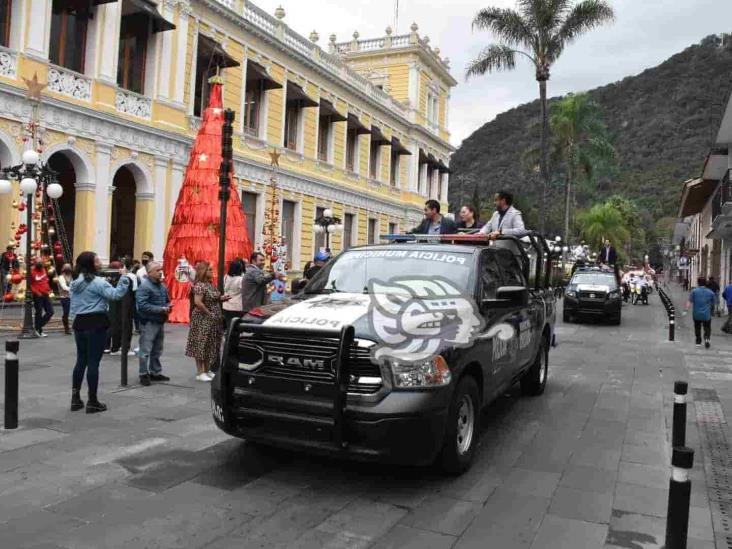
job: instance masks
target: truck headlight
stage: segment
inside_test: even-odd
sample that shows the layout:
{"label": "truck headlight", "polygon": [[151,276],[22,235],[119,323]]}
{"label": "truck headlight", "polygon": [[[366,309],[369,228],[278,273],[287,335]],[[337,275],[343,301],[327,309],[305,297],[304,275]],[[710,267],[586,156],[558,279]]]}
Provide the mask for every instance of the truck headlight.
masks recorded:
{"label": "truck headlight", "polygon": [[451,373],[448,365],[442,356],[438,356],[433,359],[426,361],[411,362],[391,361],[389,362],[393,375],[395,387],[404,388],[437,387],[448,385],[451,380]]}
{"label": "truck headlight", "polygon": [[572,290],[567,290],[565,293],[566,296],[569,297],[576,297],[576,291]]}
{"label": "truck headlight", "polygon": [[612,300],[616,299],[620,299],[621,295],[619,290],[613,290],[608,293],[608,299]]}

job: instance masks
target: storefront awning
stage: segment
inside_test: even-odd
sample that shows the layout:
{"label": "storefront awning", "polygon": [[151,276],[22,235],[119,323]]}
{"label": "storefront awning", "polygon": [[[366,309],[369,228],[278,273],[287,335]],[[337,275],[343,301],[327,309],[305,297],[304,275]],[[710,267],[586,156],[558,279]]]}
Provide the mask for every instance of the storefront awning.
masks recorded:
{"label": "storefront awning", "polygon": [[392,147],[392,151],[398,155],[412,155],[412,153],[402,144],[398,138],[392,137],[391,143]]}
{"label": "storefront awning", "polygon": [[390,142],[385,136],[378,126],[372,125],[371,128],[371,143],[382,146],[391,144]]}
{"label": "storefront awning", "polygon": [[198,38],[198,58],[203,57],[207,58],[210,67],[226,68],[240,66],[239,62],[224,51],[223,47],[215,40],[203,34],[199,33]]}
{"label": "storefront awning", "polygon": [[361,135],[365,134],[369,134],[372,132],[363,124],[362,124],[358,116],[352,113],[348,113],[348,129],[355,129],[357,134]]}
{"label": "storefront awning", "polygon": [[331,122],[342,122],[348,120],[347,116],[345,116],[339,112],[337,110],[331,102],[321,98],[320,103],[320,116],[325,116],[329,117]]}
{"label": "storefront awning", "polygon": [[247,69],[246,78],[247,82],[262,81],[264,90],[282,89],[284,86],[271,77],[263,66],[251,60],[247,60]]}
{"label": "storefront awning", "polygon": [[300,108],[316,107],[320,104],[308,96],[305,92],[302,87],[289,81],[287,84],[287,97],[286,99],[287,103],[297,102]]}
{"label": "storefront awning", "polygon": [[175,25],[170,22],[159,13],[154,3],[148,0],[127,0],[124,5],[126,9],[124,15],[135,16],[147,19],[152,22],[152,29],[154,33],[167,31],[175,29]]}
{"label": "storefront awning", "polygon": [[682,192],[681,204],[678,217],[686,217],[690,215],[698,214],[702,211],[718,185],[720,181],[698,179],[688,180],[684,185]]}

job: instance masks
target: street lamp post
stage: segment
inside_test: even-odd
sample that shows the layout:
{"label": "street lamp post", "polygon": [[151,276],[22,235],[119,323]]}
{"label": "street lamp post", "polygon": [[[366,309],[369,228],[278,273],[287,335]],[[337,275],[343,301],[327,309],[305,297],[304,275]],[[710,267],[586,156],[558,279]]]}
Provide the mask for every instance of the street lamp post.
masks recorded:
{"label": "street lamp post", "polygon": [[219,181],[220,217],[218,260],[218,289],[223,295],[224,291],[224,277],[227,215],[228,203],[230,196],[230,176],[233,165],[233,124],[235,116],[234,110],[229,109],[224,110],[224,121],[222,131],[222,161],[220,167]]}
{"label": "street lamp post", "polygon": [[341,233],[343,230],[343,226],[341,222],[341,219],[333,215],[332,209],[326,208],[321,216],[315,219],[314,224],[314,232],[317,234],[325,234],[326,251],[330,254],[330,235],[336,233]]}
{"label": "street lamp post", "polygon": [[31,287],[32,277],[31,271],[32,261],[33,221],[33,196],[39,188],[41,193],[45,191],[50,198],[55,200],[61,197],[64,189],[55,180],[56,173],[45,164],[40,161],[40,156],[35,149],[27,149],[22,156],[22,164],[0,170],[2,177],[0,181],[0,194],[7,194],[13,189],[10,180],[20,181],[20,189],[26,200],[27,218],[26,250],[25,254],[26,276],[26,282],[23,325],[19,338],[27,339],[39,337],[33,326],[33,303]]}

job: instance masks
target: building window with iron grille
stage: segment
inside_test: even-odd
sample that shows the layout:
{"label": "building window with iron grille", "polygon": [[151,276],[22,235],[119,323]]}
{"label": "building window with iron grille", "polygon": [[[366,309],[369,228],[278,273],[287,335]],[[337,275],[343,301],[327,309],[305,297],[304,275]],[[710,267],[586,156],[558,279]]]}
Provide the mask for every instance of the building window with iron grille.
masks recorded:
{"label": "building window with iron grille", "polygon": [[193,115],[200,117],[205,109],[208,105],[211,83],[209,81],[212,77],[220,74],[223,69],[239,66],[240,63],[227,54],[221,45],[213,39],[199,32],[198,37],[198,45],[196,55],[196,62],[195,85],[193,103]]}

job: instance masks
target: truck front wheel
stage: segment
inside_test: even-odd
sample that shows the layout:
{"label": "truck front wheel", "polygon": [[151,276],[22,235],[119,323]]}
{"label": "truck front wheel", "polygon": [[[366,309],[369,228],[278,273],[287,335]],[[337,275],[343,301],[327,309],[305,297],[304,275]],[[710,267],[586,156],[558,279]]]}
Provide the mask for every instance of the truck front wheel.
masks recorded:
{"label": "truck front wheel", "polygon": [[548,372],[548,343],[546,338],[542,336],[542,341],[533,364],[520,380],[521,389],[524,394],[534,396],[541,395],[544,391],[546,384]]}
{"label": "truck front wheel", "polygon": [[474,457],[480,430],[480,399],[478,386],[474,378],[467,374],[459,382],[450,405],[442,450],[440,458],[442,469],[449,473],[458,474],[463,472],[469,468]]}

